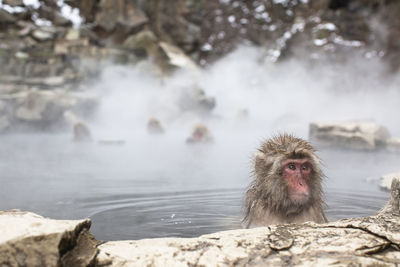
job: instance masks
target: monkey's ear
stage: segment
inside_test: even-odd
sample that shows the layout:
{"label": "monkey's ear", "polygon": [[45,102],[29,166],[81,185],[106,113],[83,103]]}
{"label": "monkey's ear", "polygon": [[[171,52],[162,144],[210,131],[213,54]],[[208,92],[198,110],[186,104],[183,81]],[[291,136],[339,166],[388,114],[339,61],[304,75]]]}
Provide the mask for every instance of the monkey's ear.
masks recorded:
{"label": "monkey's ear", "polygon": [[265,166],[266,162],[266,155],[264,153],[260,152],[256,152],[254,155],[254,166],[256,170],[256,172],[258,168],[262,168],[262,166]]}
{"label": "monkey's ear", "polygon": [[254,161],[260,160],[264,160],[265,162],[266,156],[264,153],[260,152],[256,152],[254,155]]}

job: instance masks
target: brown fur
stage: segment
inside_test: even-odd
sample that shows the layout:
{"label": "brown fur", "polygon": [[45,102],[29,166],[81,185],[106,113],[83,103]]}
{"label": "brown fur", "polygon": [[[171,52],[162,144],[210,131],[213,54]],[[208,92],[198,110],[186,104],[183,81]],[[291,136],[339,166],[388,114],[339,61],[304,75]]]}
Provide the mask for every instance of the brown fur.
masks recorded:
{"label": "brown fur", "polygon": [[[320,168],[320,161],[315,154],[315,149],[306,141],[288,134],[284,134],[272,138],[263,143],[254,157],[254,163],[253,180],[246,194],[245,201],[245,216],[243,223],[246,228],[273,224],[290,223],[299,223],[307,221],[313,221],[318,223],[322,223],[327,221],[322,208],[323,203],[321,182],[324,175]],[[297,159],[299,158],[307,158],[311,161],[312,167],[311,179],[309,184],[310,198],[306,203],[300,204],[293,201],[289,198],[288,185],[282,174],[282,162],[288,159]]]}

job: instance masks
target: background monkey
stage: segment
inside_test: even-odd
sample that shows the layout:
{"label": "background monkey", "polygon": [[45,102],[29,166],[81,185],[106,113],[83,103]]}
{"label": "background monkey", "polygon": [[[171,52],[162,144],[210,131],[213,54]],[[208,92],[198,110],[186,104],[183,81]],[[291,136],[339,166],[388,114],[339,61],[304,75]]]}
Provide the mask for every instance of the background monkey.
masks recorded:
{"label": "background monkey", "polygon": [[313,221],[319,223],[328,222],[321,207],[324,203],[322,199],[322,193],[321,181],[324,176],[320,167],[320,161],[315,153],[315,149],[306,141],[287,134],[283,134],[270,139],[263,143],[254,157],[254,169],[253,174],[254,178],[246,194],[245,201],[245,217],[243,221],[246,228],[273,224],[290,223],[301,223],[307,221]]}

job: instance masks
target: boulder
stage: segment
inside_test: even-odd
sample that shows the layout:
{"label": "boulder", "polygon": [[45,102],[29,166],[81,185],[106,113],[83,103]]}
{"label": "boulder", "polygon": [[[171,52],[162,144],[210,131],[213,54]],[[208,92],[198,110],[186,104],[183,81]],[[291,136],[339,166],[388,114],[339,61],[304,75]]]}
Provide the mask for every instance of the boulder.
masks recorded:
{"label": "boulder", "polygon": [[87,266],[93,261],[97,251],[96,247],[97,243],[93,237],[88,231],[91,224],[90,220],[54,220],[42,217],[33,213],[17,211],[0,211],[0,266]]}
{"label": "boulder", "polygon": [[400,179],[400,172],[396,172],[398,173],[392,173],[384,175],[381,177],[380,178],[380,188],[383,190],[390,191],[391,189],[391,185],[393,180],[397,178]]}
{"label": "boulder", "polygon": [[344,148],[363,150],[375,150],[385,146],[387,140],[389,139],[390,135],[386,128],[372,121],[362,121],[356,122],[348,121],[350,122],[328,123],[311,123],[309,129],[309,139],[317,146]]}
{"label": "boulder", "polygon": [[291,224],[227,231],[201,236],[197,238],[163,238],[128,241],[119,241],[107,242],[99,246],[99,253],[96,258],[95,266],[239,266],[381,266],[396,266],[400,258],[400,252],[397,248],[400,243],[400,179],[394,179],[392,186],[392,194],[391,199],[378,215],[363,218],[347,219],[325,224],[306,223],[302,224]]}

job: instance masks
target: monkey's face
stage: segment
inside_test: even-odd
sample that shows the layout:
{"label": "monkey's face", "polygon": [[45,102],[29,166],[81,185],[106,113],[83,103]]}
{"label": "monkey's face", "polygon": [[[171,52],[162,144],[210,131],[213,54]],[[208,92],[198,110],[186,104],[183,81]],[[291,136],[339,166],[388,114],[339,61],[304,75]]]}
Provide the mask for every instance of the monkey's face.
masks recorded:
{"label": "monkey's face", "polygon": [[306,158],[300,159],[288,159],[282,162],[282,172],[288,186],[288,196],[293,203],[299,204],[303,204],[307,203],[310,198],[310,190],[309,186],[311,178],[312,169],[313,167],[310,159]]}

